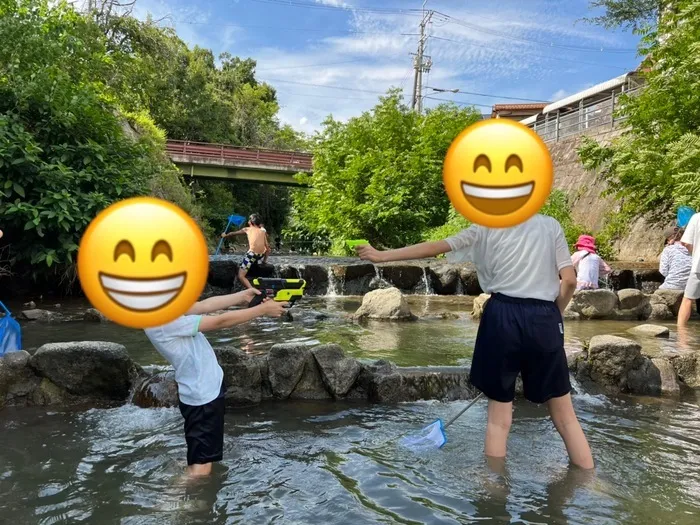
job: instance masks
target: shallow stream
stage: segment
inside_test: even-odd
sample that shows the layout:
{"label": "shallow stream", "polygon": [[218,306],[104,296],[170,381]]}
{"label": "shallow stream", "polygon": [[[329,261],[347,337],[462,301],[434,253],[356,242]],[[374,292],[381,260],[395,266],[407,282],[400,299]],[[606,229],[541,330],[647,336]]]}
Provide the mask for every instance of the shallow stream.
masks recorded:
{"label": "shallow stream", "polygon": [[[483,523],[700,524],[700,393],[687,395],[680,400],[596,396],[579,392],[574,401],[597,460],[597,474],[592,480],[566,467],[566,452],[543,408],[517,401],[507,464],[488,466],[481,455],[486,403],[479,402],[448,430],[448,444],[440,451],[418,454],[399,448],[395,437],[459,410],[463,403],[420,402],[392,407],[334,403],[283,403],[227,412],[225,458],[209,481],[183,485],[180,477],[184,463],[183,423],[177,409],[142,409],[132,406],[84,411],[21,408],[0,410],[0,523],[118,523],[122,524],[269,523],[367,524],[375,523],[438,524]],[[402,365],[453,364],[469,362],[477,327],[464,312],[470,311],[463,298],[411,297],[412,309],[423,318],[414,323],[356,325],[345,317],[359,305],[360,298],[311,298],[295,309],[295,322],[265,320],[211,336],[214,345],[233,345],[252,353],[266,352],[273,343],[287,341],[336,342],[358,357],[388,358]],[[141,365],[163,364],[142,333],[113,325],[68,321],[51,324],[24,324],[25,347],[34,348],[49,341],[104,340],[122,343]],[[591,321],[566,323],[566,341],[574,346],[598,333],[623,335],[635,323]],[[641,340],[647,352],[661,352],[678,344],[673,336],[668,340]],[[59,310],[68,317],[79,318],[86,304],[66,301]],[[438,319],[443,312],[456,312],[458,319]],[[700,349],[696,337],[685,344]]]}

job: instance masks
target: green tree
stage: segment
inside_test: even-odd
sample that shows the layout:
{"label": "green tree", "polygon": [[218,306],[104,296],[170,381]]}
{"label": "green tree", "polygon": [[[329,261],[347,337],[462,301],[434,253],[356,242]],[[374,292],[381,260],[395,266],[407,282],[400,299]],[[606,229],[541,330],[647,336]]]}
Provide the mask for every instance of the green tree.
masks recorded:
{"label": "green tree", "polygon": [[661,0],[591,0],[588,5],[592,9],[597,9],[601,8],[605,10],[604,14],[600,16],[583,19],[588,22],[601,25],[607,28],[613,28],[622,27],[626,29],[630,29],[638,30],[647,25],[654,25],[657,21],[659,13],[663,8],[672,2]]}
{"label": "green tree", "polygon": [[396,246],[418,241],[425,229],[443,224],[448,217],[449,203],[445,197],[442,182],[442,164],[447,148],[460,131],[481,117],[473,108],[459,108],[454,105],[442,105],[420,116],[403,104],[398,91],[390,91],[374,109],[344,123],[328,118],[313,143],[314,171],[312,175],[299,177],[311,188],[295,192],[294,201],[300,222],[311,234],[331,236],[337,251],[342,250],[343,240],[349,238],[365,238],[377,244]]}
{"label": "green tree", "polygon": [[[700,100],[700,0],[679,0],[672,11],[661,17],[658,28],[647,35],[642,44],[643,53],[648,55],[645,77],[646,85],[638,95],[624,97],[617,114],[626,118],[627,130],[610,145],[603,145],[586,138],[578,152],[586,168],[601,170],[608,179],[610,191],[623,204],[627,214],[653,213],[669,218],[672,206],[684,204],[700,207]],[[658,39],[656,34],[663,34],[664,38]]]}

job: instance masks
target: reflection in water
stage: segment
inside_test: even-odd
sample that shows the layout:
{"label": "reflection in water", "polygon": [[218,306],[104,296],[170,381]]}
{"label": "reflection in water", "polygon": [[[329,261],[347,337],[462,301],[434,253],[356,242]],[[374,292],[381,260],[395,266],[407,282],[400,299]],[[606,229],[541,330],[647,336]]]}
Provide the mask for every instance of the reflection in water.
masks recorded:
{"label": "reflection in water", "polygon": [[667,402],[647,403],[632,398],[593,404],[587,396],[575,396],[576,408],[592,446],[598,467],[596,474],[567,467],[566,451],[543,408],[516,401],[508,460],[486,460],[482,454],[486,403],[478,403],[451,427],[450,440],[443,449],[416,454],[397,445],[397,436],[454,412],[453,403],[426,402],[390,407],[327,403],[267,404],[226,414],[225,458],[209,479],[183,483],[184,443],[181,432],[181,419],[176,409],[140,409],[129,405],[113,409],[53,413],[30,409],[0,411],[4,445],[0,449],[0,515],[19,523],[87,522],[92,523],[307,523],[312,524],[385,523],[497,523],[696,524],[699,519],[700,460],[698,456],[700,412],[696,398],[678,403]]}

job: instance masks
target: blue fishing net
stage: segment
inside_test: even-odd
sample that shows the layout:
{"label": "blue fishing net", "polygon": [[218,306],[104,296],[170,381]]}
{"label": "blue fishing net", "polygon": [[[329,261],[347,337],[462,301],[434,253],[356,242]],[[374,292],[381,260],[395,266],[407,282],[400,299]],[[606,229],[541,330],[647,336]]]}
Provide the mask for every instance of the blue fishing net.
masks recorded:
{"label": "blue fishing net", "polygon": [[6,315],[0,320],[0,357],[6,353],[13,352],[21,350],[21,330],[19,325],[15,319],[13,319],[10,312],[1,301],[0,304],[0,309],[4,310]]}
{"label": "blue fishing net", "polygon": [[441,448],[447,441],[443,421],[439,419],[438,420],[424,428],[416,434],[404,437],[401,441],[401,445],[406,448],[417,452]]}
{"label": "blue fishing net", "polygon": [[239,227],[244,223],[245,223],[246,219],[244,216],[238,215],[230,215],[228,219],[229,221],[237,227]]}

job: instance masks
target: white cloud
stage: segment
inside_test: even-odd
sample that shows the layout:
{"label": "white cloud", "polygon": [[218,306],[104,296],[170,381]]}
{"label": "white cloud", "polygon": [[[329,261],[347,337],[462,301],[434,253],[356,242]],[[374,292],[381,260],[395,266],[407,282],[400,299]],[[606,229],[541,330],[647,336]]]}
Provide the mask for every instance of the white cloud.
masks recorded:
{"label": "white cloud", "polygon": [[568,96],[572,93],[567,90],[563,89],[559,89],[551,95],[550,99],[552,102],[560,100],[567,97]]}
{"label": "white cloud", "polygon": [[303,117],[299,120],[299,124],[302,126],[304,126],[309,122],[307,117]]}

